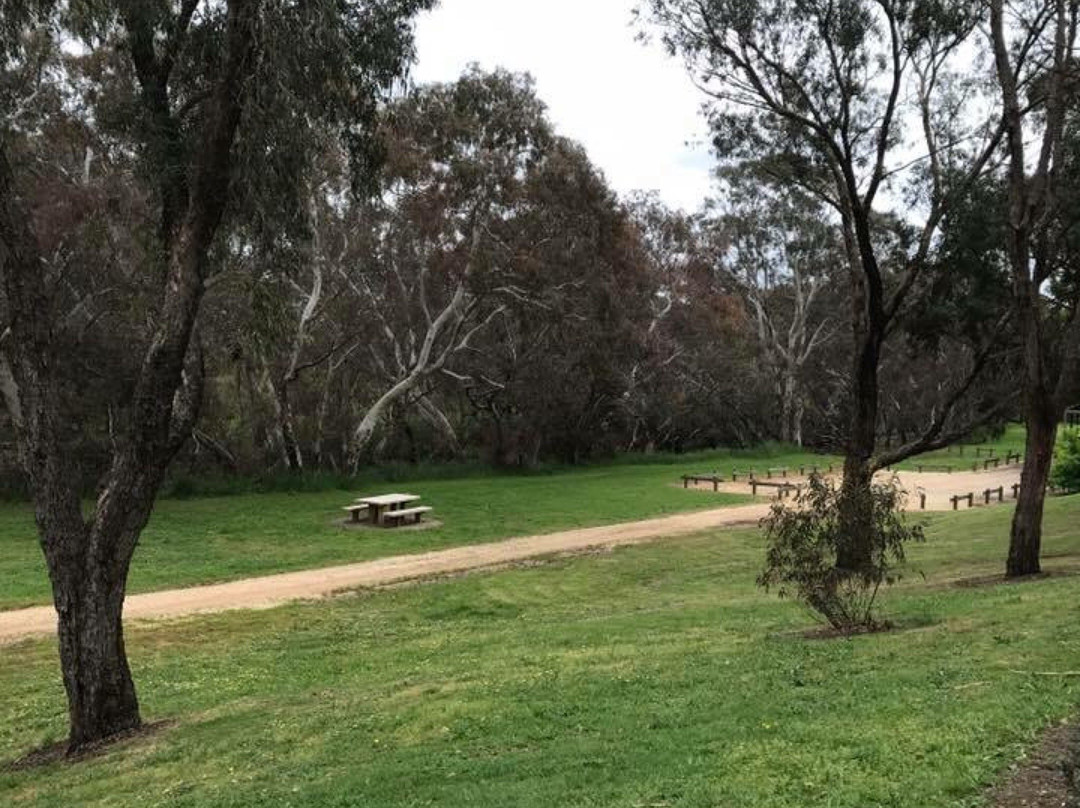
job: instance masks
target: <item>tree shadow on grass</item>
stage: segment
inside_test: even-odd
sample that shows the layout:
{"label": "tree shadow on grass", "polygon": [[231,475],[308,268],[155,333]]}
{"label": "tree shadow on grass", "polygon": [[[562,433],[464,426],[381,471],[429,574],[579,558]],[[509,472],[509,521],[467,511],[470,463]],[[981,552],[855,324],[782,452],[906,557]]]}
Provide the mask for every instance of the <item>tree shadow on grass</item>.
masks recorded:
{"label": "tree shadow on grass", "polygon": [[86,746],[73,753],[68,753],[68,744],[67,740],[48,744],[33,750],[19,758],[8,763],[0,763],[0,772],[7,773],[23,772],[56,764],[76,764],[99,757],[117,747],[153,737],[173,727],[178,723],[174,720],[162,720],[143,724],[138,728],[119,733],[110,737]]}

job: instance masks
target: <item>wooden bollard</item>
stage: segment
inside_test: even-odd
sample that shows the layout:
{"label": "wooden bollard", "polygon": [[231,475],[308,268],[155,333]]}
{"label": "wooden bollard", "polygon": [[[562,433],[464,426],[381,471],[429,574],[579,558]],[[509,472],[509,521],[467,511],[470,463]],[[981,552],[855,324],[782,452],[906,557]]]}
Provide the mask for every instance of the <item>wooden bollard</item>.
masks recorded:
{"label": "wooden bollard", "polygon": [[927,496],[924,490],[923,492],[920,492],[920,509],[925,511],[926,507],[926,500]]}
{"label": "wooden bollard", "polygon": [[958,504],[960,497],[954,495],[951,499],[952,505],[954,511],[958,510]]}

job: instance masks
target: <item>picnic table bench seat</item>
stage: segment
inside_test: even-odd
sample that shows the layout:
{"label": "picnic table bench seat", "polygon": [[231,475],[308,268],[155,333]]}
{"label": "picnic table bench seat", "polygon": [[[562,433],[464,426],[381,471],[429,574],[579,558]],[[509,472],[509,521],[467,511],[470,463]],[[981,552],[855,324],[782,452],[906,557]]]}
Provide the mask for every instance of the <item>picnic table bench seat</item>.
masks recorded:
{"label": "picnic table bench seat", "polygon": [[415,516],[415,522],[419,523],[423,514],[430,512],[434,509],[429,506],[420,506],[416,507],[385,512],[382,518],[386,521],[391,521],[404,520]]}
{"label": "picnic table bench seat", "polygon": [[369,506],[366,504],[353,504],[355,505],[344,506],[343,509],[351,514],[352,520],[354,522],[359,522],[361,515],[368,511]]}

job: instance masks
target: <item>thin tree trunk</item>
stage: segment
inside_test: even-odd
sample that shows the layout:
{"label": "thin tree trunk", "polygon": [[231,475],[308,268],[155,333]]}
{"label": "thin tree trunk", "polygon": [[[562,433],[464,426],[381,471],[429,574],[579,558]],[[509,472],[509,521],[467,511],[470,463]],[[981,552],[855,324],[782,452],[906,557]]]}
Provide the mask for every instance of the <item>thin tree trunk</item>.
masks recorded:
{"label": "thin tree trunk", "polygon": [[873,474],[872,460],[876,446],[876,427],[879,392],[878,379],[879,352],[876,340],[871,335],[863,335],[853,371],[854,390],[853,414],[844,466],[844,472],[839,506],[843,533],[837,555],[836,568],[849,572],[859,572],[867,569],[871,562],[870,537],[873,519],[870,490]]}
{"label": "thin tree trunk", "polygon": [[445,413],[426,396],[419,400],[418,405],[422,414],[444,437],[454,455],[460,455],[461,451],[460,443],[457,434]]}
{"label": "thin tree trunk", "polygon": [[303,471],[303,463],[302,454],[295,434],[294,421],[289,394],[290,383],[286,380],[274,387],[277,398],[276,412],[278,419],[278,433],[282,442],[283,454],[289,471],[297,473]]}
{"label": "thin tree trunk", "polygon": [[1027,430],[1025,457],[1017,503],[1011,527],[1010,544],[1006,567],[1007,578],[1038,574],[1041,570],[1040,562],[1043,514],[1047,487],[1051,470],[1058,420],[1053,403],[1040,396],[1037,387],[1030,391],[1025,421]]}

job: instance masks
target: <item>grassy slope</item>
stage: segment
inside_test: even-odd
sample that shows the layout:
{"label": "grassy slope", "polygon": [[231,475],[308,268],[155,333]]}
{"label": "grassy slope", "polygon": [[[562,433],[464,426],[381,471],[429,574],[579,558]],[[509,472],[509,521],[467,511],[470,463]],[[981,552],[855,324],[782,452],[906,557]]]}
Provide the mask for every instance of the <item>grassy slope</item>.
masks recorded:
{"label": "grassy slope", "polygon": [[[129,585],[130,592],[150,591],[298,569],[303,569],[578,527],[639,519],[675,512],[718,507],[743,501],[742,497],[672,488],[683,473],[747,462],[744,455],[717,452],[658,463],[613,465],[553,474],[369,484],[354,492],[256,494],[186,500],[160,500],[136,553]],[[0,610],[50,601],[43,559],[36,543],[30,506],[0,503]],[[398,490],[421,494],[444,525],[433,530],[386,532],[358,531],[343,528],[341,508],[361,493],[381,493]],[[750,456],[752,461],[778,466],[813,461],[814,455],[763,449]]]}
{"label": "grassy slope", "polygon": [[[1000,567],[1009,508],[934,517],[928,544],[913,553],[913,567],[923,569],[887,595],[886,608],[907,630],[847,640],[808,641],[796,634],[809,623],[802,609],[758,592],[752,584],[761,556],[759,533],[748,531],[686,538],[597,556],[262,613],[219,616],[130,631],[129,647],[147,716],[179,721],[167,732],[77,765],[0,775],[0,804],[7,806],[313,806],[619,806],[833,808],[974,806],[999,771],[1029,746],[1039,729],[1070,714],[1080,694],[1080,677],[1040,677],[1022,671],[1075,670],[1080,652],[1080,576],[980,588],[950,587],[949,580]],[[0,761],[64,732],[63,700],[51,643],[29,642],[0,653]],[[1075,567],[1080,551],[1080,497],[1053,500],[1048,509],[1047,550],[1052,568]]]}

